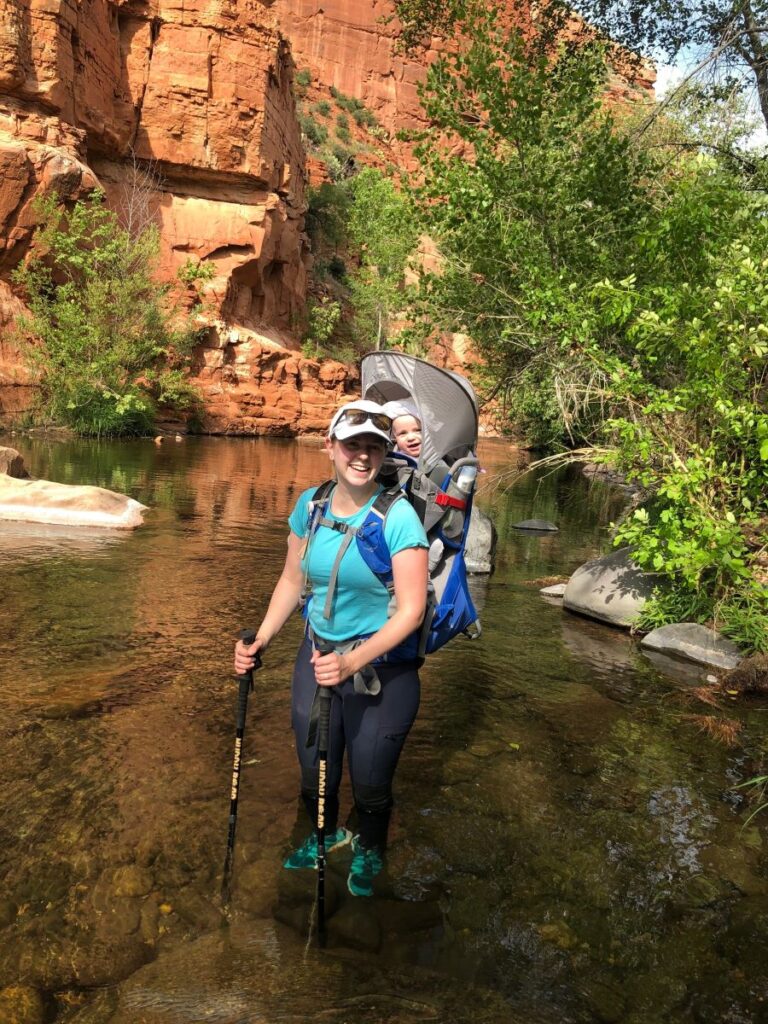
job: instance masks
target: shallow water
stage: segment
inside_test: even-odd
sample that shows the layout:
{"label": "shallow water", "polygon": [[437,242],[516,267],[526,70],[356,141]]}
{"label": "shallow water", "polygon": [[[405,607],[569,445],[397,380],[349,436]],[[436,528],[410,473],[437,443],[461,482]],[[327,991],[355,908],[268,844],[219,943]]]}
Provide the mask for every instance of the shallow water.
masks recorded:
{"label": "shallow water", "polygon": [[[478,586],[484,601],[482,641],[453,643],[424,667],[422,708],[399,769],[388,867],[375,900],[359,901],[345,895],[345,853],[331,858],[329,948],[321,953],[307,940],[314,876],[280,870],[281,859],[300,832],[287,684],[301,624],[294,620],[270,649],[249,705],[231,920],[225,921],[217,899],[225,848],[234,730],[234,685],[229,677],[232,638],[263,609],[282,562],[288,512],[301,489],[324,478],[328,465],[317,444],[262,440],[189,439],[180,444],[57,442],[13,438],[35,476],[123,490],[152,508],[145,525],[130,535],[0,523],[0,711],[0,857],[5,884],[0,895],[0,986],[29,985],[42,995],[45,1020],[59,1024],[253,1024],[264,1021],[398,1022],[748,1022],[768,1019],[766,816],[743,826],[750,810],[736,785],[756,772],[768,745],[767,717],[760,706],[727,709],[744,726],[736,747],[718,746],[689,716],[716,712],[693,699],[689,683],[659,674],[625,634],[579,619],[544,601],[532,581],[567,574],[606,544],[606,525],[621,510],[622,496],[571,473],[525,478],[507,492],[497,482],[516,457],[503,443],[484,442],[481,503],[500,531],[497,572]],[[531,517],[554,519],[561,532],[545,536],[516,532],[511,524]]]}

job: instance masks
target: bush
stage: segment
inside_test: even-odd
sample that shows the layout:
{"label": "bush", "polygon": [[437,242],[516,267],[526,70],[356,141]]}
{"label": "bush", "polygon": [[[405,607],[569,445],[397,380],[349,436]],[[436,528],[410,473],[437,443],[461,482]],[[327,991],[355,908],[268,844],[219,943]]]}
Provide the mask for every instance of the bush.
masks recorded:
{"label": "bush", "polygon": [[78,202],[68,214],[60,209],[55,194],[35,204],[42,225],[36,232],[32,257],[14,273],[14,279],[25,291],[31,315],[19,319],[19,329],[37,338],[39,344],[29,347],[29,359],[40,375],[44,414],[86,435],[114,435],[143,433],[151,428],[157,402],[190,409],[198,397],[183,375],[196,334],[189,321],[181,320],[167,304],[168,288],[152,280],[159,249],[158,229],[150,224],[135,238],[119,226],[116,215],[104,207],[102,194],[97,192],[89,200]]}
{"label": "bush", "polygon": [[328,117],[331,112],[331,104],[327,101],[323,100],[318,102],[312,109],[322,117]]}
{"label": "bush", "polygon": [[344,130],[348,130],[349,126],[349,120],[347,116],[343,113],[339,113],[336,119],[336,123],[337,127]]}
{"label": "bush", "polygon": [[316,146],[321,145],[327,141],[328,137],[328,131],[326,127],[317,123],[311,115],[307,114],[299,114],[299,122],[302,133],[309,142]]}
{"label": "bush", "polygon": [[295,77],[295,82],[300,86],[306,88],[311,84],[312,78],[311,73],[308,68],[297,70]]}
{"label": "bush", "polygon": [[336,130],[336,136],[339,140],[341,142],[345,144],[350,145],[352,141],[350,133],[348,127],[338,126]]}

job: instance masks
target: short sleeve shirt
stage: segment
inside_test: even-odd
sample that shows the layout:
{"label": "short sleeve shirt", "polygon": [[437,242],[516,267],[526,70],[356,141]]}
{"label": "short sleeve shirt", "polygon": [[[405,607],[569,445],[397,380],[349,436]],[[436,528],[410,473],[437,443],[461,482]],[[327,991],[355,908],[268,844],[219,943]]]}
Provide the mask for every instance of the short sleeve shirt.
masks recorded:
{"label": "short sleeve shirt", "polygon": [[[352,540],[341,560],[329,618],[323,616],[332,568],[345,534],[319,525],[302,557],[302,570],[307,573],[312,595],[309,607],[309,621],[315,632],[324,638],[336,642],[374,633],[387,622],[389,595],[387,589],[368,567],[359,553],[356,542]],[[399,500],[392,505],[385,519],[384,536],[391,556],[407,548],[429,548],[424,529],[414,509],[406,500]],[[310,488],[301,494],[288,520],[291,531],[301,538],[306,536],[308,525],[308,507],[316,488]],[[380,489],[365,506],[351,517],[334,516],[329,502],[325,517],[355,527],[361,527]]]}

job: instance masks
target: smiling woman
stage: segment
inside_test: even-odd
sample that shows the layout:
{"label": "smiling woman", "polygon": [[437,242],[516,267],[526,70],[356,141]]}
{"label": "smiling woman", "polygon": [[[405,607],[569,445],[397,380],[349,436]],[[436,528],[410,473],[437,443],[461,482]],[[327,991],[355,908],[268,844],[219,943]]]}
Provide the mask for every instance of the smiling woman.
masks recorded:
{"label": "smiling woman", "polygon": [[[252,646],[236,645],[234,666],[240,674],[252,668],[254,654],[265,649],[300,603],[308,626],[293,669],[292,721],[301,772],[301,793],[314,828],[303,844],[286,858],[285,868],[323,868],[324,852],[352,844],[353,854],[347,884],[352,895],[373,895],[373,878],[381,871],[392,804],[392,781],[400,754],[419,707],[420,692],[418,665],[412,657],[398,656],[403,642],[419,628],[425,613],[427,590],[427,538],[418,516],[407,500],[393,500],[384,515],[383,535],[392,558],[393,593],[377,577],[360,554],[355,539],[371,514],[380,514],[374,503],[383,489],[376,479],[390,445],[391,420],[377,403],[364,400],[346,404],[332,418],[325,444],[335,471],[335,480],[303,492],[289,518],[288,552],[283,570]],[[339,792],[345,748],[348,753],[358,832],[355,836],[338,822]],[[327,767],[317,722],[324,699],[329,701]]]}

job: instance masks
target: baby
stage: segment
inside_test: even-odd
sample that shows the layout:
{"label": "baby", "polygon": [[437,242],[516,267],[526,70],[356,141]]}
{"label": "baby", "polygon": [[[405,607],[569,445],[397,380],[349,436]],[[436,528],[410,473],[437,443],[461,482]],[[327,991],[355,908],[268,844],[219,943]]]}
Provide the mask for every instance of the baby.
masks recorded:
{"label": "baby", "polygon": [[410,401],[389,402],[385,408],[392,419],[392,437],[396,450],[418,460],[422,446],[422,427],[417,407]]}

